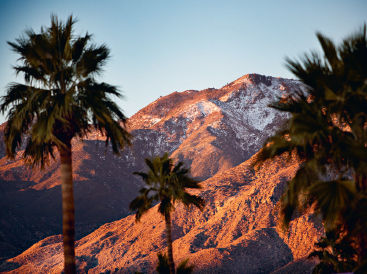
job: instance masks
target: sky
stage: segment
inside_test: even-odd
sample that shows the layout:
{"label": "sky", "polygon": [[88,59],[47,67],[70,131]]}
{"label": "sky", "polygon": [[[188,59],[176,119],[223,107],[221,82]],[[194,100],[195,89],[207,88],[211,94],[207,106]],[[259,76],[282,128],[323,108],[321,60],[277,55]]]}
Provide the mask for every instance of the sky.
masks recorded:
{"label": "sky", "polygon": [[[35,0],[31,1],[4,0],[0,2],[0,95],[4,96],[8,83],[22,80],[17,78],[11,67],[16,64],[18,56],[12,52],[6,42],[13,41],[31,27],[38,33],[41,26],[49,26],[52,12],[64,21],[71,14],[78,19],[75,28],[75,34],[83,35],[87,32],[93,34],[93,42],[98,45],[105,43],[111,51],[111,56],[99,80],[118,86],[124,96],[124,100],[116,100],[128,117],[158,98],[172,92],[193,89],[199,90],[211,87],[218,88],[248,73],[256,73],[277,77],[294,78],[284,65],[286,57],[296,58],[313,49],[320,50],[315,34],[317,30],[338,42],[359,29],[367,20],[367,0],[309,0],[305,1],[285,0],[260,0],[256,1],[214,0],[135,0],[97,1],[85,0],[71,1]],[[6,115],[0,115],[0,123],[5,122]]]}

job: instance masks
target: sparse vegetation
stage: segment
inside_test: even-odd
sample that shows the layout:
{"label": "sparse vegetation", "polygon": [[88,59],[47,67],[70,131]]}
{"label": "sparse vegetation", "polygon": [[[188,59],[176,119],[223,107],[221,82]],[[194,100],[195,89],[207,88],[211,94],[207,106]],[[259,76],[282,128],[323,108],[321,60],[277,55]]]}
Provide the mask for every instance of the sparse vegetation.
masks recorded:
{"label": "sparse vegetation", "polygon": [[[156,269],[156,271],[160,274],[169,274],[170,272],[168,256],[166,254],[158,253],[157,255],[158,259],[158,263]],[[176,273],[179,274],[189,274],[193,272],[194,266],[195,265],[188,265],[188,259],[184,260],[177,266]]]}
{"label": "sparse vegetation", "polygon": [[163,215],[166,225],[166,232],[168,255],[168,259],[169,273],[175,273],[175,267],[173,257],[172,243],[171,226],[171,212],[174,210],[176,201],[182,203],[188,207],[192,205],[197,207],[202,210],[205,203],[201,197],[188,193],[185,189],[199,189],[200,187],[199,182],[189,176],[189,170],[183,167],[182,161],[174,165],[173,161],[166,152],[162,157],[158,156],[151,159],[146,159],[145,161],[148,168],[148,172],[136,172],[134,173],[142,178],[146,186],[140,190],[140,195],[131,202],[130,207],[131,210],[136,211],[136,220],[139,221],[142,215],[148,211],[156,202],[160,202],[158,208],[158,212]]}
{"label": "sparse vegetation", "polygon": [[[289,155],[295,154],[302,162],[294,178],[290,181],[281,201],[281,211],[283,223],[287,226],[297,210],[301,214],[304,210],[314,206],[322,218],[328,236],[319,243],[323,247],[330,232],[336,233],[335,241],[340,242],[346,239],[356,245],[337,245],[342,249],[337,252],[345,255],[332,257],[343,265],[343,271],[351,271],[354,263],[343,264],[343,259],[354,260],[358,266],[366,265],[367,255],[367,98],[367,48],[366,25],[362,30],[346,39],[338,46],[319,32],[317,36],[323,50],[323,55],[313,52],[305,57],[300,61],[287,60],[287,66],[305,85],[305,89],[297,91],[273,104],[272,107],[290,114],[290,118],[284,127],[268,140],[260,153],[257,164],[285,153]],[[318,256],[323,262],[329,265],[326,252],[324,256]],[[343,254],[353,252],[354,248],[356,253],[355,257]],[[338,272],[338,267],[333,269]]]}
{"label": "sparse vegetation", "polygon": [[5,97],[3,95],[0,109],[4,113],[8,110],[8,120],[4,134],[7,155],[11,158],[15,158],[19,149],[25,144],[22,156],[28,164],[43,168],[55,155],[55,150],[59,151],[61,166],[62,202],[63,218],[64,273],[75,273],[74,229],[74,204],[72,170],[72,139],[85,137],[91,130],[96,129],[106,136],[106,144],[111,143],[114,152],[118,153],[125,145],[129,144],[130,135],[121,124],[125,123],[126,118],[117,105],[109,96],[121,96],[117,88],[106,83],[98,83],[94,77],[100,73],[102,68],[109,56],[109,50],[105,45],[99,46],[91,44],[91,35],[87,33],[83,36],[74,36],[73,29],[75,22],[71,15],[65,23],[59,21],[56,16],[51,16],[51,27],[42,27],[39,33],[29,30],[14,42],[8,42],[14,52],[20,55],[19,62],[14,68],[15,72],[24,76],[24,83],[9,83]]}

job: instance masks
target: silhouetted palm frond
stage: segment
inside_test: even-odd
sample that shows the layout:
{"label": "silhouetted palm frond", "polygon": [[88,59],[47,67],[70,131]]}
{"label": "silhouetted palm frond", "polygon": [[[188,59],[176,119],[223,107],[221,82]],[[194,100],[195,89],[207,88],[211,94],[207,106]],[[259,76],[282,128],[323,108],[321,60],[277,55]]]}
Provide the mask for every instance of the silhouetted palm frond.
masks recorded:
{"label": "silhouetted palm frond", "polygon": [[42,169],[53,157],[56,149],[60,153],[63,206],[64,273],[75,273],[74,230],[74,204],[72,175],[71,140],[76,137],[83,138],[94,128],[106,136],[106,145],[111,143],[113,151],[117,153],[130,142],[130,135],[124,127],[126,118],[114,101],[110,96],[122,97],[120,93],[115,86],[97,82],[95,75],[98,75],[109,56],[109,50],[105,45],[99,46],[91,45],[91,35],[87,34],[81,37],[76,37],[73,33],[73,26],[76,22],[71,15],[64,24],[56,16],[51,15],[51,27],[42,27],[39,34],[31,29],[14,42],[7,42],[12,50],[19,55],[18,64],[13,67],[17,75],[23,75],[24,83],[10,83],[7,87],[6,93],[1,99],[0,109],[3,113],[7,112],[7,122],[4,132],[7,157],[15,158],[17,152],[24,143],[23,157],[25,161],[33,166],[39,165]]}
{"label": "silhouetted palm frond", "polygon": [[367,231],[367,216],[359,209],[363,207],[367,195],[367,61],[367,48],[366,25],[359,32],[347,38],[338,46],[332,40],[317,32],[317,37],[322,49],[322,54],[312,52],[297,60],[287,59],[287,68],[300,79],[304,86],[273,103],[271,107],[288,113],[290,118],[281,129],[268,139],[258,156],[255,165],[261,165],[266,161],[285,154],[291,159],[298,158],[301,164],[294,178],[289,182],[281,201],[281,212],[283,223],[287,226],[296,213],[303,213],[305,209],[315,206],[316,211],[320,213],[327,231],[342,227],[343,231],[358,239],[358,254],[360,262],[367,259],[367,234],[362,230]]}
{"label": "silhouetted palm frond", "polygon": [[[167,259],[169,268],[167,273],[174,273],[174,263],[172,251],[171,220],[171,212],[174,210],[176,202],[182,202],[187,208],[192,205],[197,207],[202,211],[205,204],[204,199],[199,196],[188,193],[186,189],[197,189],[201,188],[199,182],[189,176],[189,169],[184,168],[184,164],[181,162],[174,164],[172,159],[169,158],[168,153],[166,153],[161,157],[155,157],[151,159],[146,159],[145,162],[148,167],[148,172],[134,172],[134,174],[140,176],[145,183],[145,187],[140,190],[139,196],[130,203],[130,209],[136,213],[136,221],[139,221],[143,214],[147,212],[155,203],[160,202],[158,208],[158,212],[164,216],[166,224],[168,255]],[[166,273],[164,269],[164,255],[158,255],[159,262],[157,269],[158,273]],[[186,266],[187,262],[181,266],[182,271],[188,271],[192,268]],[[192,273],[190,272],[181,272],[184,273]]]}

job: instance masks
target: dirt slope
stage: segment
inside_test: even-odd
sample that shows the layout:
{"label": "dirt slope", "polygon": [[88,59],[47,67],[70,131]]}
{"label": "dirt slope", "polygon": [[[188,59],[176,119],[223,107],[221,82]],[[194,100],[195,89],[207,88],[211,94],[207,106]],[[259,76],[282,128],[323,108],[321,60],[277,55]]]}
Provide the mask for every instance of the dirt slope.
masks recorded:
{"label": "dirt slope", "polygon": [[[280,159],[268,163],[256,171],[250,165],[251,159],[241,164],[216,175],[202,183],[203,189],[197,192],[208,202],[203,213],[193,208],[188,210],[179,205],[173,215],[174,257],[177,262],[187,258],[196,265],[196,273],[269,273],[295,260],[305,257],[313,249],[313,244],[321,234],[321,226],[312,213],[292,221],[289,233],[283,233],[277,226],[277,205],[286,180],[294,176],[298,163],[294,160],[289,164]],[[137,224],[133,215],[102,226],[77,242],[78,267],[80,272],[99,273],[108,271],[120,273],[132,273],[136,271],[152,272],[156,264],[157,253],[165,249],[165,244],[163,219],[157,212],[157,207],[153,207]],[[61,240],[61,236],[52,236],[39,242],[20,255],[8,261],[6,267],[16,273],[50,272],[55,273],[61,272],[63,259]]]}

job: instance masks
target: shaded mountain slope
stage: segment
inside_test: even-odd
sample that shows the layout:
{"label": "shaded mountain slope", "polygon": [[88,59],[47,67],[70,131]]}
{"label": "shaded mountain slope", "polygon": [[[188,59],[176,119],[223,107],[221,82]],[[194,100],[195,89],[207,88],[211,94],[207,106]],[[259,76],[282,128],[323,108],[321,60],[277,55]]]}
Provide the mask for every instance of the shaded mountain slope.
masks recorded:
{"label": "shaded mountain slope", "polygon": [[[314,242],[320,237],[322,230],[318,220],[311,214],[297,218],[291,222],[290,232],[284,233],[277,226],[277,205],[286,180],[294,176],[299,163],[295,160],[287,164],[281,159],[276,159],[255,171],[250,164],[251,160],[216,175],[202,183],[203,189],[195,192],[205,198],[207,204],[203,212],[192,208],[188,211],[182,206],[177,206],[173,218],[174,258],[178,262],[188,257],[196,267],[196,273],[269,273],[293,261],[304,257],[312,250]],[[151,272],[155,268],[157,257],[156,253],[165,249],[164,223],[155,206],[137,224],[133,215],[102,226],[77,242],[76,249],[79,271],[88,271],[88,273],[99,273],[107,271],[122,273],[130,273],[137,271]],[[30,273],[35,272],[61,272],[63,263],[61,236],[52,236],[41,241],[20,255],[10,260],[3,266],[14,272]]]}
{"label": "shaded mountain slope", "polygon": [[218,172],[237,165],[250,158],[255,152],[259,150],[266,138],[277,128],[282,124],[285,118],[284,114],[268,107],[269,103],[293,89],[301,88],[299,81],[252,74],[244,76],[225,86],[220,89],[208,89],[200,91],[190,90],[180,93],[176,92],[160,98],[131,117],[129,124],[132,129],[141,128],[165,133],[165,137],[162,141],[169,145],[171,154],[178,159],[184,161],[191,166],[193,176],[203,179],[207,179]]}
{"label": "shaded mountain slope", "polygon": [[[184,161],[191,167],[192,175],[202,179],[206,179],[241,163],[253,155],[261,146],[264,140],[283,122],[285,117],[276,111],[267,107],[267,104],[288,91],[299,87],[299,81],[277,78],[253,74],[248,74],[219,89],[193,90],[173,93],[160,98],[141,110],[129,119],[128,127],[134,138],[132,147],[127,149],[119,156],[115,156],[104,146],[103,137],[94,132],[84,141],[76,140],[73,145],[73,176],[75,181],[76,219],[76,227],[78,239],[102,224],[121,218],[128,214],[127,205],[135,197],[140,183],[132,174],[133,171],[142,170],[144,163],[144,158],[161,154],[167,150],[176,159]],[[3,157],[0,160],[0,224],[0,259],[15,255],[32,244],[50,235],[61,233],[61,200],[58,161],[53,162],[44,171],[27,169],[20,158],[10,161]],[[4,146],[0,141],[0,157],[5,155]],[[0,128],[0,135],[3,135],[4,124]]]}
{"label": "shaded mountain slope", "polygon": [[[59,175],[58,164],[54,163],[44,171],[32,171],[28,168],[20,165],[11,169],[9,173],[13,176],[13,180],[5,181],[0,181],[1,192],[0,197],[0,214],[1,218],[0,243],[11,245],[6,248],[0,250],[2,256],[14,256],[20,250],[28,247],[35,242],[50,235],[61,232],[61,189],[58,179]],[[136,194],[138,182],[129,169],[120,167],[128,165],[122,159],[113,155],[109,152],[105,153],[104,144],[100,144],[95,141],[88,140],[76,145],[73,156],[74,166],[76,221],[77,237],[81,237],[104,223],[118,219],[128,214],[127,207],[131,197]],[[28,174],[33,180],[27,181]],[[18,159],[15,164],[22,163]],[[36,183],[39,177],[41,180]]]}

